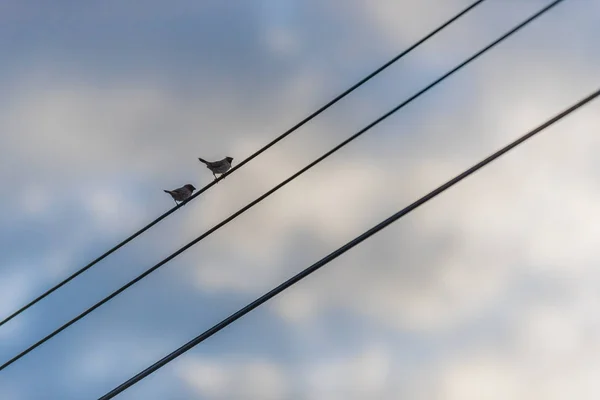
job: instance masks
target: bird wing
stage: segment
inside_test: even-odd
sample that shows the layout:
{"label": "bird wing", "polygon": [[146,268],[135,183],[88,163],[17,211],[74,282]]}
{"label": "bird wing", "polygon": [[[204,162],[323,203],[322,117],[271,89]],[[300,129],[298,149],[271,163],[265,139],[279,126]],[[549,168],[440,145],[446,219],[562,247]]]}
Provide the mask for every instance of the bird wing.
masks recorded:
{"label": "bird wing", "polygon": [[171,191],[171,193],[182,195],[186,194],[187,192],[187,190],[186,189],[182,187],[183,188],[178,188],[174,190]]}

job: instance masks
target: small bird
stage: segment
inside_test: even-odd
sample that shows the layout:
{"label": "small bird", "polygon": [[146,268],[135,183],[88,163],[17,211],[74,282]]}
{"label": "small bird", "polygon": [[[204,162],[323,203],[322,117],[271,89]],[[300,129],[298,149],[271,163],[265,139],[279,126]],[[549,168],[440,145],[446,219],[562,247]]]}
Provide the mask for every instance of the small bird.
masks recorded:
{"label": "small bird", "polygon": [[221,160],[213,162],[207,161],[201,158],[198,158],[200,162],[204,163],[207,167],[213,174],[216,180],[217,178],[216,173],[223,174],[227,172],[231,168],[233,159],[232,157],[227,157]]}
{"label": "small bird", "polygon": [[176,202],[183,202],[189,198],[190,198],[193,192],[193,191],[197,189],[191,184],[187,184],[183,186],[183,187],[172,190],[164,190],[164,192],[169,193],[177,205],[180,205]]}

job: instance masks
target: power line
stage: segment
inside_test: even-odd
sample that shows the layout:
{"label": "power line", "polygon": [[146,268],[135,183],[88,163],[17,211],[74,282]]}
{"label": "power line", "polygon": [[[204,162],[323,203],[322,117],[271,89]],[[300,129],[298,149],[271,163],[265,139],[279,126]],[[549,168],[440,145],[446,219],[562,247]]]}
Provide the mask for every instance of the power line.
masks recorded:
{"label": "power line", "polygon": [[[348,95],[418,47],[426,41],[486,0],[478,0],[447,21],[442,25],[396,56],[367,76],[354,85],[314,112],[272,141],[257,151],[227,172],[201,189],[189,199],[186,203],[192,200],[241,167],[316,117]],[[10,315],[0,322],[0,327],[40,301],[101,261],[167,217],[179,208],[182,205],[178,205],[163,214],[150,223],[133,234],[91,262],[22,307]]]}
{"label": "power line", "polygon": [[404,107],[479,57],[545,13],[564,0],[556,0],[520,24],[439,78],[417,93],[380,117],[305,167],[247,205],[213,227],[157,264],[123,286],[79,315],[0,366],[0,371],[30,352],[86,316],[147,276],[196,244],[203,239],[211,234],[263,200],[342,148],[369,130],[373,127]]}
{"label": "power line", "polygon": [[600,95],[600,89],[595,92],[533,130],[519,138],[421,198],[336,250],[301,272],[215,325],[192,340],[103,396],[98,400],[107,400],[112,398],[127,389],[202,342],[253,310],[308,276],[346,252],[385,228],[404,216],[453,186],[472,174],[503,155],[581,107],[589,103]]}

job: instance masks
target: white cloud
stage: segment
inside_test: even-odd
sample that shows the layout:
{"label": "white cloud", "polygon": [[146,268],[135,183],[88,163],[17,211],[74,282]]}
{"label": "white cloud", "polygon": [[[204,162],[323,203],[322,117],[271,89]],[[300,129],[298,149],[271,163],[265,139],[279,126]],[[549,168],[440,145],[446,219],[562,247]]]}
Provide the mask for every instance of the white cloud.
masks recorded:
{"label": "white cloud", "polygon": [[[394,45],[401,44],[408,38],[416,38],[420,35],[424,35],[425,31],[429,32],[451,16],[456,14],[465,7],[470,2],[460,1],[445,1],[427,0],[418,2],[386,0],[380,0],[372,3],[362,2],[357,2],[366,16],[370,17],[377,28],[382,30],[384,38],[388,40]],[[464,25],[465,20],[459,22]]]}
{"label": "white cloud", "polygon": [[367,399],[371,398],[386,399],[393,399],[391,389],[394,385],[395,379],[392,373],[392,360],[388,349],[374,346],[358,354],[349,354],[345,359],[323,359],[306,368],[308,377],[306,386],[307,398],[312,399]]}
{"label": "white cloud", "polygon": [[[524,399],[539,398],[555,400],[578,399],[596,399],[600,394],[600,386],[595,378],[600,369],[600,365],[597,360],[598,355],[597,348],[590,349],[586,348],[573,353],[566,357],[545,357],[536,359],[516,353],[503,354],[491,348],[478,354],[460,355],[443,367],[440,375],[432,377],[431,383],[438,388],[438,398],[451,400],[488,399],[492,400],[509,398],[517,400]],[[559,341],[555,345],[562,345]]]}
{"label": "white cloud", "polygon": [[512,368],[499,360],[490,359],[486,357],[476,358],[455,366],[451,366],[448,371],[444,375],[441,382],[439,399],[458,400],[466,400],[485,399],[489,400],[512,399],[518,399],[526,393],[523,387],[523,382],[519,376],[519,372],[516,368]]}
{"label": "white cloud", "polygon": [[371,345],[357,351],[349,351],[343,356],[334,356],[327,354],[296,364],[278,363],[254,356],[241,358],[224,357],[220,360],[195,357],[180,362],[177,367],[177,374],[191,390],[199,395],[214,399],[272,399],[293,398],[310,400],[327,398],[333,400],[342,399],[353,400],[379,398],[383,400],[396,398],[399,369],[394,367],[390,349],[382,345]]}
{"label": "white cloud", "polygon": [[166,349],[172,346],[164,337],[154,337],[150,335],[140,338],[140,334],[120,333],[112,331],[105,326],[94,329],[97,335],[93,341],[94,345],[90,346],[89,338],[80,341],[80,336],[70,343],[75,350],[71,352],[64,350],[64,361],[63,366],[66,376],[75,376],[79,382],[83,382],[88,385],[98,382],[98,378],[102,376],[102,381],[109,383],[124,379],[123,371],[130,373],[137,373],[140,368],[156,361],[156,354],[148,349]]}
{"label": "white cloud", "polygon": [[98,187],[90,187],[81,193],[81,203],[84,204],[95,225],[108,232],[113,233],[118,233],[130,231],[127,222],[132,221],[140,221],[142,212],[139,204],[132,203],[132,198],[127,196],[132,194],[131,191],[123,193],[122,189],[116,186],[104,186],[98,185]]}
{"label": "white cloud", "polygon": [[238,399],[243,400],[258,399],[271,400],[287,398],[288,394],[288,383],[285,376],[278,365],[268,361],[255,359],[245,360],[232,360],[222,361],[194,358],[180,363],[177,370],[180,377],[191,389],[200,395],[213,399]]}

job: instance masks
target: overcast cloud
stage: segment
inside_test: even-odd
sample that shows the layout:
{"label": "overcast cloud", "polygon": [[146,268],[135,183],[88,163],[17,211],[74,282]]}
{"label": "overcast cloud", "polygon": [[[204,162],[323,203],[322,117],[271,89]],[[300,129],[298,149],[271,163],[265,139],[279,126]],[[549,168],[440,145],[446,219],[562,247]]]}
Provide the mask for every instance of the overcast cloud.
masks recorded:
{"label": "overcast cloud", "polygon": [[[0,200],[0,315],[7,315],[172,206],[162,189],[193,183],[199,189],[213,177],[196,159],[232,156],[237,163],[466,6],[467,0],[421,0],[320,1],[264,0],[231,4],[218,1],[133,2],[115,1],[76,4],[6,1],[0,7],[0,46],[6,59],[0,66]],[[597,399],[600,395],[600,269],[600,182],[600,104],[594,102],[331,263],[323,269],[120,395],[119,399],[311,400],[424,399]],[[260,204],[24,358],[0,372],[0,398],[14,400],[94,400],[290,276],[303,269],[450,178],[598,88],[598,1],[569,0]],[[550,2],[490,0],[321,116],[59,291],[0,328],[0,356],[3,363],[318,157]]]}

